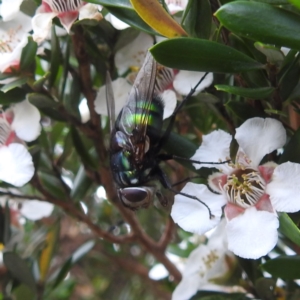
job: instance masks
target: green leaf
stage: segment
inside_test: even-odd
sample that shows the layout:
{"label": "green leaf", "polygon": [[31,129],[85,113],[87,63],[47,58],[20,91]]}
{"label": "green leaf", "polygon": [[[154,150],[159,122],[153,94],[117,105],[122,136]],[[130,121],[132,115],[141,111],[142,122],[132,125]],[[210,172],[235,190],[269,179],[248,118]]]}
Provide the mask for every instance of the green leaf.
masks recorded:
{"label": "green leaf", "polygon": [[75,264],[77,262],[84,256],[94,247],[95,243],[94,239],[86,242],[77,249],[72,255],[72,264]]}
{"label": "green leaf", "polygon": [[204,39],[209,39],[211,32],[212,13],[210,3],[208,0],[190,0],[184,12],[183,21],[183,25],[186,30],[189,34],[189,36],[196,37]]}
{"label": "green leaf", "polygon": [[225,107],[231,111],[233,113],[242,121],[244,121],[250,118],[257,117],[266,117],[267,115],[259,110],[255,109],[254,107],[249,104],[241,102],[235,101],[229,101],[229,102],[225,104]]}
{"label": "green leaf", "polygon": [[288,0],[288,1],[299,9],[300,9],[300,4],[299,0]]}
{"label": "green leaf", "polygon": [[59,40],[56,34],[55,30],[55,26],[52,26],[51,39],[51,52],[50,69],[49,86],[51,87],[53,86],[56,79],[58,73],[62,55],[61,54]]}
{"label": "green leaf", "polygon": [[231,31],[237,34],[256,41],[269,44],[274,44],[296,49],[300,49],[300,31],[298,30],[300,27],[300,16],[290,11],[284,10],[278,7],[270,6],[272,5],[257,2],[239,1],[235,1],[227,4],[221,7],[215,14],[223,26],[224,26]]}
{"label": "green leaf", "polygon": [[300,246],[300,230],[286,213],[279,213],[279,218],[280,226],[279,228],[280,232],[281,232],[293,242],[299,246]]}
{"label": "green leaf", "polygon": [[300,151],[300,127],[294,134],[284,148],[284,151],[279,160],[280,165],[281,164],[285,162],[289,161],[297,163],[300,163],[300,159],[299,155]]}
{"label": "green leaf", "polygon": [[53,289],[59,285],[64,279],[67,275],[72,266],[72,257],[70,257],[63,265],[58,274],[53,284],[52,289]]}
{"label": "green leaf", "polygon": [[0,92],[0,104],[4,105],[8,105],[14,103],[20,102],[26,99],[26,91],[20,88],[15,88],[5,93],[1,91]]}
{"label": "green leaf", "polygon": [[284,60],[284,56],[280,49],[271,45],[267,45],[259,42],[257,42],[254,44],[256,48],[257,49],[266,56],[269,63],[279,65]]}
{"label": "green leaf", "polygon": [[22,284],[18,286],[18,287],[13,290],[14,299],[17,300],[31,300],[36,299],[35,297],[35,293],[25,285]]}
{"label": "green leaf", "polygon": [[87,192],[93,183],[91,179],[86,175],[85,170],[83,166],[80,166],[75,178],[74,181],[71,193],[72,200],[73,199],[77,201],[81,200],[85,197]]}
{"label": "green leaf", "polygon": [[150,26],[143,21],[140,16],[136,13],[131,4],[129,0],[120,0],[116,1],[104,0],[90,0],[89,2],[102,5],[111,13],[124,22],[128,24],[133,27],[154,35],[158,33],[157,32],[153,30]]}
{"label": "green leaf", "polygon": [[92,158],[85,146],[85,145],[82,140],[81,137],[74,126],[72,126],[71,129],[71,133],[73,141],[73,145],[74,145],[76,151],[80,157],[83,163],[93,169],[97,168],[97,164]]}
{"label": "green leaf", "polygon": [[205,40],[190,38],[176,38],[164,41],[157,44],[150,49],[151,53],[158,62],[168,67],[178,69],[196,71],[227,73],[235,73],[264,68],[264,66],[246,55],[230,47],[218,43]]}
{"label": "green leaf", "polygon": [[32,36],[28,37],[28,41],[27,45],[23,48],[20,61],[20,68],[21,70],[25,70],[32,65],[35,61],[36,54],[37,50],[37,43],[33,41]]}
{"label": "green leaf", "polygon": [[232,94],[241,96],[246,98],[255,99],[261,99],[265,98],[270,97],[275,90],[273,87],[252,88],[247,88],[239,87],[224,85],[215,85],[215,88],[219,91],[224,91],[224,92]]}
{"label": "green leaf", "polygon": [[9,83],[4,85],[5,86],[2,86],[0,90],[5,93],[17,87],[19,87],[23,85],[27,82],[27,78],[19,78]]}
{"label": "green leaf", "polygon": [[66,121],[66,119],[62,113],[61,112],[60,108],[60,104],[52,99],[48,96],[43,94],[37,93],[32,93],[27,95],[27,98],[31,104],[32,104],[38,108],[46,115],[58,121]]}
{"label": "green leaf", "polygon": [[58,198],[59,199],[64,200],[66,197],[66,191],[63,189],[62,184],[55,176],[43,172],[39,172],[39,176],[44,188],[52,195]]}
{"label": "green leaf", "polygon": [[54,288],[64,279],[71,268],[77,261],[85,255],[94,247],[95,243],[95,241],[94,240],[90,240],[79,247],[67,261],[66,261],[61,269],[58,274],[54,282],[53,287]]}
{"label": "green leaf", "polygon": [[300,256],[294,255],[296,256],[279,256],[274,259],[270,260],[265,263],[261,265],[261,268],[269,273],[274,277],[280,278],[288,280],[296,279],[300,279]]}
{"label": "green leaf", "polygon": [[33,276],[30,269],[25,261],[16,254],[17,253],[11,252],[4,252],[3,255],[3,260],[5,265],[14,278],[28,286],[32,291],[36,292],[36,284]]}

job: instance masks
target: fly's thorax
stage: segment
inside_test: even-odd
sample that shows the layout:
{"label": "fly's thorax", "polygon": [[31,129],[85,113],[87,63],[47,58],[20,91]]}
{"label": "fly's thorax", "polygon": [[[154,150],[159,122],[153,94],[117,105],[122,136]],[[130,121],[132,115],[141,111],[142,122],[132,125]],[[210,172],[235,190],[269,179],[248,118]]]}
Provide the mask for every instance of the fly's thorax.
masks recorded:
{"label": "fly's thorax", "polygon": [[151,172],[154,167],[156,167],[157,163],[155,159],[150,157],[145,157],[142,162],[138,163],[135,161],[133,153],[127,150],[123,150],[111,155],[110,162],[113,176],[118,186],[123,187],[137,186],[143,184],[151,179]]}

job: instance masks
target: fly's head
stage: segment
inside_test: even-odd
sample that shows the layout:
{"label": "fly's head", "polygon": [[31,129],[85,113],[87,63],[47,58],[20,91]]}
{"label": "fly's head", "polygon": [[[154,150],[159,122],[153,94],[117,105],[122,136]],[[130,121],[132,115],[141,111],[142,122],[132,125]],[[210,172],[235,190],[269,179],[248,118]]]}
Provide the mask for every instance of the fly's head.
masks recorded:
{"label": "fly's head", "polygon": [[150,204],[156,192],[156,188],[155,187],[145,186],[138,186],[140,187],[135,187],[119,188],[118,193],[119,197],[124,205],[132,210],[137,210],[141,208],[147,208]]}

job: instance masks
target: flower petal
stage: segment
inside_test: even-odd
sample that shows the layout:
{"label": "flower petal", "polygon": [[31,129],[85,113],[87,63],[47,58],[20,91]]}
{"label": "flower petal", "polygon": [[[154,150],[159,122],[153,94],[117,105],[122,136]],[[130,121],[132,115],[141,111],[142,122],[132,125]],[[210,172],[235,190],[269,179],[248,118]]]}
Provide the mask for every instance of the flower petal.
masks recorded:
{"label": "flower petal", "polygon": [[[191,158],[192,160],[196,160],[200,162],[214,162],[225,161],[228,159],[229,155],[230,144],[232,139],[231,135],[222,130],[216,130],[209,134],[203,136],[202,144]],[[216,165],[210,164],[193,164],[196,169],[199,169],[203,167],[209,167],[213,168],[217,167],[225,173],[228,174],[233,169],[227,165],[229,164]]]}
{"label": "flower petal", "polygon": [[270,195],[270,199],[273,206],[275,210],[282,212],[296,212],[300,210],[300,184],[299,186],[300,178],[300,164],[290,162],[286,162],[276,167],[273,173],[271,181],[266,188],[266,192]]}
{"label": "flower petal", "polygon": [[6,182],[19,187],[27,183],[32,177],[34,173],[34,168],[31,156],[25,146],[21,144],[13,143],[7,146],[0,147],[0,179]]}
{"label": "flower petal", "polygon": [[18,13],[20,9],[20,6],[23,1],[24,0],[2,0],[2,3],[0,7],[0,15],[2,16],[2,20],[6,22],[7,21],[14,19]]}
{"label": "flower petal", "polygon": [[144,61],[146,54],[148,50],[153,44],[153,38],[149,35],[145,33],[141,32],[132,42],[127,44],[127,45],[116,52],[115,59],[115,65],[118,70],[118,74],[123,75],[129,68],[135,69],[141,67]]}
{"label": "flower petal", "polygon": [[279,227],[279,222],[276,215],[265,211],[258,211],[253,207],[245,210],[245,213],[233,219],[227,223],[228,248],[235,254],[246,259],[257,259],[269,253],[276,245],[278,238],[277,228]]}
{"label": "flower petal", "polygon": [[39,13],[35,15],[32,19],[33,36],[33,40],[39,43],[46,39],[49,35],[52,24],[52,19],[56,17],[57,13],[52,12],[50,13]]}
{"label": "flower petal", "polygon": [[278,121],[274,119],[268,118],[264,119],[262,118],[257,117],[246,120],[240,127],[236,129],[236,133],[235,137],[239,145],[251,161],[251,166],[258,166],[263,157],[267,154],[283,146],[286,142],[286,132],[282,124]]}
{"label": "flower petal", "polygon": [[54,208],[54,205],[50,203],[36,200],[28,200],[22,202],[22,207],[20,211],[23,216],[30,220],[36,221],[37,220],[41,219],[41,218],[50,216]]}
{"label": "flower petal", "polygon": [[[188,95],[192,88],[194,88],[199,81],[206,73],[204,72],[200,72],[190,71],[180,70],[176,75],[173,84],[174,88],[179,94],[184,95]],[[195,95],[199,94],[198,93],[211,85],[213,81],[213,73],[208,73],[204,80],[201,83],[197,88],[195,93],[193,94]]]}
{"label": "flower petal", "polygon": [[66,11],[68,12],[60,13],[58,16],[59,19],[61,23],[68,33],[70,33],[71,28],[73,24],[77,19],[79,15],[79,12],[77,11]]}
{"label": "flower petal", "polygon": [[[116,117],[126,103],[129,94],[132,87],[127,81],[126,79],[120,77],[112,82],[112,87],[114,95],[115,103],[115,111]],[[106,94],[106,86],[102,86],[99,90],[97,96],[95,100],[95,110],[98,114],[105,115],[107,116],[108,112],[107,113]]]}
{"label": "flower petal", "polygon": [[88,3],[84,5],[79,9],[79,15],[78,19],[80,20],[85,19],[94,19],[98,21],[100,21],[103,17],[101,13],[100,13],[98,9],[98,5],[93,4],[89,3]]}
{"label": "flower petal", "polygon": [[112,24],[113,27],[119,30],[122,30],[127,28],[131,26],[126,23],[122,21],[113,15],[114,14],[109,13],[105,15],[105,19]]}
{"label": "flower petal", "polygon": [[18,103],[13,106],[14,117],[11,126],[14,131],[15,131],[17,136],[21,139],[27,142],[35,140],[40,134],[41,130],[40,120],[41,118],[39,110],[35,106],[31,105],[27,99],[25,101]]}
{"label": "flower petal", "polygon": [[181,281],[177,286],[174,291],[172,295],[172,300],[189,300],[198,290],[201,285],[200,277],[197,273],[187,277],[183,277]]}
{"label": "flower petal", "polygon": [[175,92],[169,89],[167,90],[166,90],[161,94],[160,95],[163,100],[164,104],[164,108],[163,119],[165,119],[171,116],[175,109],[177,105],[177,100]]}
{"label": "flower petal", "polygon": [[203,184],[187,183],[181,192],[197,197],[209,207],[214,217],[210,219],[208,210],[203,204],[198,201],[184,196],[179,194],[175,196],[174,203],[171,212],[171,216],[175,222],[182,228],[186,231],[196,233],[201,235],[214,227],[219,223],[222,213],[222,206],[225,205],[226,199],[221,195],[217,195],[209,191],[207,187]]}

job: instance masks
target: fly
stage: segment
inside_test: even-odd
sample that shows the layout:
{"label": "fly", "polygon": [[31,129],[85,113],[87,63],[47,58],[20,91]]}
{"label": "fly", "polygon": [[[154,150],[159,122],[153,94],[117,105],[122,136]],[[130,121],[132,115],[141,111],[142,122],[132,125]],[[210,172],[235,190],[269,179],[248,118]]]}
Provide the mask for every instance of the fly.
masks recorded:
{"label": "fly", "polygon": [[190,198],[197,200],[207,207],[211,218],[213,217],[208,206],[195,196],[190,195],[174,190],[166,175],[162,170],[159,165],[161,161],[178,158],[172,155],[161,153],[161,150],[168,138],[175,120],[176,114],[195,91],[198,85],[205,79],[204,75],[199,82],[177,107],[171,116],[169,123],[165,131],[162,130],[163,124],[164,102],[160,95],[162,91],[170,81],[170,73],[172,70],[158,65],[148,51],[143,65],[138,74],[129,95],[127,102],[120,112],[116,120],[114,120],[114,101],[110,78],[108,73],[106,83],[107,88],[106,93],[108,110],[108,114],[110,118],[111,131],[110,150],[110,165],[114,180],[118,187],[118,195],[123,205],[133,210],[141,208],[147,208],[151,202],[153,197],[156,195],[163,206],[167,205],[165,198],[157,191],[156,187],[149,185],[149,181],[158,180],[166,188],[177,194],[181,194]]}

